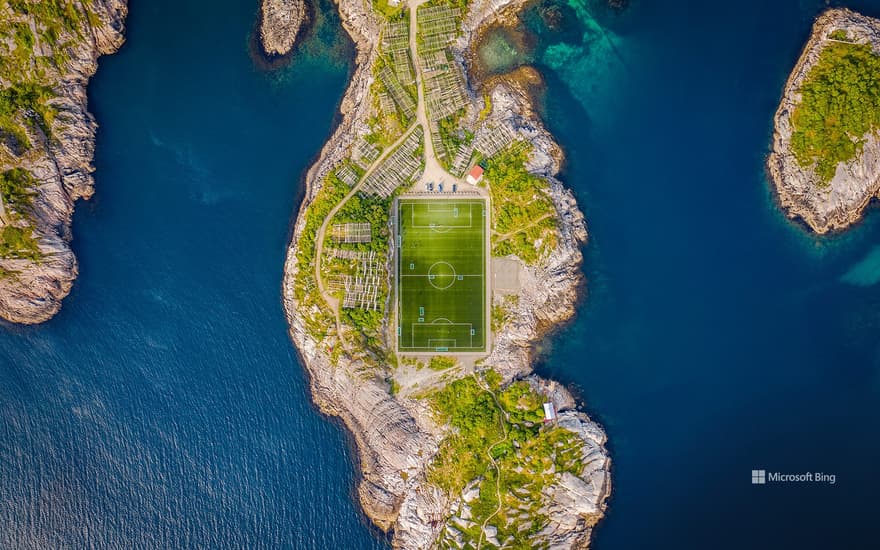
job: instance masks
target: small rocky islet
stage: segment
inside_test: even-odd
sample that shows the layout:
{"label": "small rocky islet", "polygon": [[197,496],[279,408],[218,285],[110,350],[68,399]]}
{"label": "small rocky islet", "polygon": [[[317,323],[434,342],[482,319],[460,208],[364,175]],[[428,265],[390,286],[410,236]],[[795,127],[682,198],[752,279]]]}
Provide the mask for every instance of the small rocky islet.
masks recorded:
{"label": "small rocky islet", "polygon": [[306,5],[304,0],[265,0],[261,2],[258,30],[263,53],[270,58],[284,57],[291,53],[296,42],[297,37],[302,27],[306,22]]}
{"label": "small rocky islet", "polygon": [[792,219],[802,220],[810,229],[819,234],[844,230],[860,220],[869,203],[880,196],[880,20],[864,16],[848,9],[828,9],[816,19],[810,37],[785,85],[782,98],[774,119],[774,133],[767,168],[781,206]]}

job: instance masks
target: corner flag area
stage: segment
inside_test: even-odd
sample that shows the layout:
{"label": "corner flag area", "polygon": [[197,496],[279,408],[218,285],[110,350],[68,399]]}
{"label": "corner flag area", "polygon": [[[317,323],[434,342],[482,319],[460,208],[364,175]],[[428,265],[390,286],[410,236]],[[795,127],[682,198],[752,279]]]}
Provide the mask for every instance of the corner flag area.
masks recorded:
{"label": "corner flag area", "polygon": [[398,250],[397,281],[398,305],[398,349],[402,352],[476,352],[486,351],[486,253],[486,202],[481,199],[399,199],[397,209],[398,229],[397,242]]}

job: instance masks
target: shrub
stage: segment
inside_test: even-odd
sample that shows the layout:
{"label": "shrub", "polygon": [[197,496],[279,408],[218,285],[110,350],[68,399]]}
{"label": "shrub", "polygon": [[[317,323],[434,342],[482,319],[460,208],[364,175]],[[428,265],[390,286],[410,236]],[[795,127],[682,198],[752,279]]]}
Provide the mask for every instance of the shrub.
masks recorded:
{"label": "shrub", "polygon": [[453,358],[444,356],[433,356],[428,365],[429,368],[436,371],[440,371],[447,370],[456,366],[457,364],[457,360]]}
{"label": "shrub", "polygon": [[22,259],[37,260],[40,258],[40,254],[37,242],[33,235],[33,231],[31,227],[24,228],[8,225],[0,231],[0,257],[12,259]]}
{"label": "shrub", "polygon": [[0,174],[0,196],[7,211],[11,210],[19,214],[24,214],[31,206],[35,193],[32,188],[36,185],[36,180],[30,172],[21,168],[13,168]]}
{"label": "shrub", "polygon": [[880,127],[880,57],[874,54],[869,45],[836,43],[829,43],[821,53],[817,63],[810,71],[801,88],[802,100],[792,113],[793,132],[791,143],[792,152],[800,165],[806,168],[813,167],[823,184],[827,184],[833,177],[838,164],[849,161],[861,153],[864,136]]}

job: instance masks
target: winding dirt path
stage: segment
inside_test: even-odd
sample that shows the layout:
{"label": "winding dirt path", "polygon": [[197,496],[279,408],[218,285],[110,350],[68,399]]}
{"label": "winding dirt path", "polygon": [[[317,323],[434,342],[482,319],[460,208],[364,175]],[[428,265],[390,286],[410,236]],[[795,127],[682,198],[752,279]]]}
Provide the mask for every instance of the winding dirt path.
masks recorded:
{"label": "winding dirt path", "polygon": [[417,125],[422,125],[423,132],[425,170],[421,179],[460,181],[441,167],[435,156],[429,121],[426,113],[422,70],[417,51],[417,22],[416,9],[428,0],[409,0],[410,14],[410,51],[415,72],[418,100],[415,120],[396,141],[386,148],[382,153],[368,168],[364,174],[343,199],[333,207],[324,219],[316,235],[316,248],[314,273],[319,292],[335,315],[337,332],[344,349],[345,343],[343,335],[339,300],[328,291],[324,283],[321,273],[324,243],[328,226],[338,212],[361,188],[367,177],[373,173],[389,155],[399,147]]}
{"label": "winding dirt path", "polygon": [[367,177],[404,141],[416,124],[414,123],[372,163],[363,176],[342,200],[334,206],[324,219],[316,235],[315,276],[317,283],[318,289],[328,306],[333,310],[336,320],[338,335],[344,347],[344,340],[341,328],[341,317],[339,309],[339,302],[325,287],[321,272],[324,242],[328,225],[338,212],[361,188]]}
{"label": "winding dirt path", "polygon": [[525,225],[507,233],[503,233],[493,232],[496,237],[496,243],[504,241],[517,234],[538,224],[545,219],[556,216],[555,213],[545,213],[545,214]]}

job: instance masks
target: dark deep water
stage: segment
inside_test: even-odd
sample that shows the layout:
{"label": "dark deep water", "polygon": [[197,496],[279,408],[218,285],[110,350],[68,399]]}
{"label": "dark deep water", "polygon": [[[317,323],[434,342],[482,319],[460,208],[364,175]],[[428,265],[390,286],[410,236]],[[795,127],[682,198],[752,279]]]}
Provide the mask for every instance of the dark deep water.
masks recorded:
{"label": "dark deep water", "polygon": [[[589,293],[574,323],[548,341],[540,370],[575,385],[612,440],[615,491],[594,547],[600,550],[640,548],[874,548],[880,455],[880,212],[843,237],[815,238],[783,219],[774,204],[761,167],[781,86],[823,3],[811,1],[714,3],[633,1],[627,11],[616,15],[596,5],[556,0],[563,16],[551,33],[535,8],[525,18],[538,40],[529,57],[546,75],[543,115],[569,156],[563,179],[574,189],[586,213],[592,238],[585,250]],[[321,5],[322,20],[289,67],[270,73],[256,71],[246,49],[256,2],[133,1],[124,50],[103,60],[90,89],[91,107],[99,122],[96,199],[79,205],[74,225],[81,275],[60,316],[40,328],[0,328],[0,548],[369,548],[386,546],[364,523],[353,501],[354,460],[342,430],[315,413],[308,401],[305,379],[287,335],[278,293],[289,223],[302,195],[297,182],[327,136],[350,69],[350,47],[327,3]],[[836,485],[749,485],[751,468],[794,473],[809,471],[836,474]],[[870,15],[880,16],[880,2],[851,4]]]}

